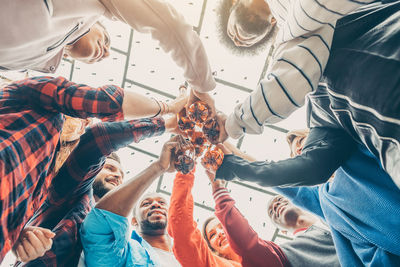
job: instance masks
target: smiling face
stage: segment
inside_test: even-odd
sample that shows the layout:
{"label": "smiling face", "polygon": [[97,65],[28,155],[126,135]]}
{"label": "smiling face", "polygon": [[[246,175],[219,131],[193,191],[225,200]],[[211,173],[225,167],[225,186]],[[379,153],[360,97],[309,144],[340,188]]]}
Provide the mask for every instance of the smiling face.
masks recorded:
{"label": "smiling face", "polygon": [[298,222],[300,214],[303,214],[303,211],[289,202],[289,200],[281,195],[276,195],[270,202],[268,206],[268,215],[275,224],[284,230],[288,230],[292,231],[297,229],[299,224]]}
{"label": "smiling face", "polygon": [[168,209],[168,203],[166,199],[160,194],[156,193],[150,193],[143,196],[139,202],[135,210],[134,218],[133,223],[137,223],[140,232],[150,235],[156,235],[164,233],[167,225]]}
{"label": "smiling face", "polygon": [[212,249],[218,253],[219,255],[224,257],[228,259],[234,259],[233,254],[235,254],[230,245],[223,229],[222,225],[217,218],[213,218],[215,219],[210,220],[206,226],[205,230],[206,232],[206,236]]}
{"label": "smiling face", "polygon": [[69,56],[77,60],[90,64],[100,61],[105,58],[109,56],[110,42],[110,38],[105,28],[101,24],[97,23],[90,28],[90,31],[74,43],[66,46],[65,53]]}
{"label": "smiling face", "polygon": [[121,184],[124,176],[121,165],[117,160],[107,157],[103,169],[99,172],[95,179],[93,183],[93,187],[94,195],[100,198],[113,189]]}

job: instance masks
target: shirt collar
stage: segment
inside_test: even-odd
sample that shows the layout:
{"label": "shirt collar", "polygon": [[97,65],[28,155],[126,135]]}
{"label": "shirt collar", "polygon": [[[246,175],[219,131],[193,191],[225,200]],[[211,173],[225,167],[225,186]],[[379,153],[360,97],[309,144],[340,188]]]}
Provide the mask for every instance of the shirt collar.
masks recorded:
{"label": "shirt collar", "polygon": [[152,264],[155,266],[159,266],[160,264],[159,256],[152,246],[145,240],[134,230],[132,230],[131,236],[131,240],[132,239],[138,242],[145,250],[148,258],[151,264]]}

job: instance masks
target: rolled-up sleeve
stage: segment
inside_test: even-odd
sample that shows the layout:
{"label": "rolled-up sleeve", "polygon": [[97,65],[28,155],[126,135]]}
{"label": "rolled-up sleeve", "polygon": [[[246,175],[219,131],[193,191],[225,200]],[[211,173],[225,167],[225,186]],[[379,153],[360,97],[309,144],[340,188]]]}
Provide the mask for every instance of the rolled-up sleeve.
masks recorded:
{"label": "rolled-up sleeve", "polygon": [[80,233],[85,255],[85,261],[87,266],[124,266],[127,256],[129,246],[128,244],[129,224],[128,219],[108,211],[100,209],[94,208],[87,216],[82,225]]}
{"label": "rolled-up sleeve", "polygon": [[24,79],[8,86],[17,90],[21,99],[31,106],[36,106],[48,111],[57,113],[60,112],[67,115],[80,118],[95,117],[110,121],[115,120],[121,120],[124,118],[122,108],[124,93],[123,89],[114,85],[107,85],[97,88],[82,84],[78,84],[70,81],[63,77],[53,77],[41,76]]}

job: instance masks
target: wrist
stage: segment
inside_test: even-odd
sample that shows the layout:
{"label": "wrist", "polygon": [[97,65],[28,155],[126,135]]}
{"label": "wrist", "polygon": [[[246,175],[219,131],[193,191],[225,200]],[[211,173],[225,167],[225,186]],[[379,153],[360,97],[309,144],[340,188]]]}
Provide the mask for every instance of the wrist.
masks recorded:
{"label": "wrist", "polygon": [[219,183],[212,183],[212,192],[214,193],[219,190],[222,189],[226,189],[225,184]]}
{"label": "wrist", "polygon": [[175,123],[172,121],[176,118],[174,116],[173,118],[165,120],[165,131],[167,132],[171,132],[175,127],[176,123]]}
{"label": "wrist", "polygon": [[151,166],[154,171],[156,176],[160,176],[164,174],[167,170],[168,167],[164,167],[160,160],[158,160],[153,163],[152,164]]}

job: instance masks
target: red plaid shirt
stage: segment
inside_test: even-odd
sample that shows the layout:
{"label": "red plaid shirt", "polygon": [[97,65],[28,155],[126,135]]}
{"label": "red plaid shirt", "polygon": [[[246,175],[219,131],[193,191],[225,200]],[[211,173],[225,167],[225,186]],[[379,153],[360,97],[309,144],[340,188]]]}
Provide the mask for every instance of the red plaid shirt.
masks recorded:
{"label": "red plaid shirt", "polygon": [[0,89],[0,203],[1,211],[0,220],[1,224],[0,237],[0,263],[16,240],[20,231],[29,219],[45,200],[52,177],[52,170],[54,166],[54,155],[58,145],[60,133],[63,123],[63,114],[81,118],[92,117],[116,119],[123,119],[122,108],[123,90],[116,86],[105,86],[98,88],[93,88],[85,85],[73,83],[61,77],[56,78],[50,77],[37,77],[16,82]]}
{"label": "red plaid shirt", "polygon": [[[97,124],[88,129],[81,137],[80,143],[67,160],[57,175],[52,181],[47,199],[27,224],[51,229],[56,235],[53,239],[53,244],[52,249],[46,252],[44,256],[28,263],[23,266],[77,266],[82,249],[79,234],[80,226],[87,214],[94,205],[92,194],[92,183],[98,173],[102,168],[105,160],[105,156],[133,142],[138,142],[144,139],[162,134],[165,129],[163,118],[155,118],[151,119],[144,119],[120,122],[104,123]],[[22,266],[20,262],[17,266]]]}

